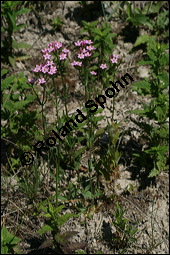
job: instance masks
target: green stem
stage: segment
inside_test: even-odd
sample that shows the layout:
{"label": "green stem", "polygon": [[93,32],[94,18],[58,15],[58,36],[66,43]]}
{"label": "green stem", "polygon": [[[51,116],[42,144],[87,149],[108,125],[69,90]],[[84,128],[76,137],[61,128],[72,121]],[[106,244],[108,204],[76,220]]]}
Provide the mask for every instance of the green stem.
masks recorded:
{"label": "green stem", "polygon": [[65,111],[67,116],[68,116],[67,103],[67,97],[66,84],[64,81],[63,77],[62,72],[60,72],[62,81],[62,83],[64,90],[64,97]]}
{"label": "green stem", "polygon": [[59,148],[56,148],[57,159],[56,160],[56,207],[58,207],[58,191],[59,177]]}
{"label": "green stem", "polygon": [[56,84],[54,80],[54,77],[52,77],[53,84],[55,96],[55,101],[56,111],[57,121],[59,117],[58,106],[59,104],[57,94],[57,88]]}
{"label": "green stem", "polygon": [[42,120],[43,126],[44,136],[46,136],[46,118],[44,114],[44,106],[46,101],[45,100],[45,86],[44,88],[43,95],[43,99],[41,104],[42,112]]}

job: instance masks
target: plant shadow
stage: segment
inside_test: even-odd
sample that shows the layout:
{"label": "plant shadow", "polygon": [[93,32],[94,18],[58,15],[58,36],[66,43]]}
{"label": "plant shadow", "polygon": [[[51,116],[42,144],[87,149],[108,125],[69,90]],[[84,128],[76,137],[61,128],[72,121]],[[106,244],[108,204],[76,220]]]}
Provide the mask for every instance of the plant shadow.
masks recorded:
{"label": "plant shadow", "polygon": [[157,181],[155,177],[150,178],[148,177],[152,168],[153,168],[153,164],[149,158],[147,160],[145,157],[145,162],[141,161],[142,157],[137,158],[132,154],[139,154],[141,157],[143,152],[142,149],[143,145],[131,136],[130,135],[130,139],[126,142],[122,140],[121,144],[120,145],[119,150],[123,152],[123,154],[121,158],[119,163],[126,164],[127,169],[126,170],[130,172],[131,176],[131,180],[138,180],[139,184],[138,191],[139,191],[143,190],[152,185],[156,185],[155,181]]}
{"label": "plant shadow", "polygon": [[102,8],[101,3],[101,1],[92,1],[94,2],[84,5],[83,7],[79,6],[75,8],[74,8],[73,12],[69,7],[69,10],[67,14],[65,16],[66,19],[68,19],[76,21],[78,24],[78,25],[82,26],[82,20],[86,21],[87,22],[91,22],[96,20],[100,17],[103,16]]}
{"label": "plant shadow", "polygon": [[124,42],[129,43],[129,42],[134,44],[136,40],[139,35],[139,28],[138,28],[134,26],[130,23],[125,27],[123,28],[120,34],[122,37],[123,35],[123,38]]}

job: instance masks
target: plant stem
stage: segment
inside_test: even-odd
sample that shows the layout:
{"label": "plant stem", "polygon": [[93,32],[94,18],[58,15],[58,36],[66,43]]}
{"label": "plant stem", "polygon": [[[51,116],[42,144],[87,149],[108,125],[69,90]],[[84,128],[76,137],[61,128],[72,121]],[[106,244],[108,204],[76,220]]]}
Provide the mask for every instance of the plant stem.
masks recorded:
{"label": "plant stem", "polygon": [[42,113],[42,120],[43,126],[44,136],[46,136],[46,118],[44,114],[44,106],[46,101],[44,101],[45,97],[45,88],[44,86],[43,95],[43,99],[41,103]]}
{"label": "plant stem", "polygon": [[54,80],[54,77],[52,77],[53,84],[55,96],[55,101],[56,111],[57,121],[59,118],[58,106],[59,104],[57,94],[57,89],[56,84]]}
{"label": "plant stem", "polygon": [[56,165],[56,207],[58,207],[58,190],[59,176],[59,150],[57,150],[57,154]]}
{"label": "plant stem", "polygon": [[61,77],[64,90],[64,97],[65,111],[67,116],[68,116],[67,103],[67,97],[66,84],[64,81],[63,76],[61,71],[60,74],[61,72]]}

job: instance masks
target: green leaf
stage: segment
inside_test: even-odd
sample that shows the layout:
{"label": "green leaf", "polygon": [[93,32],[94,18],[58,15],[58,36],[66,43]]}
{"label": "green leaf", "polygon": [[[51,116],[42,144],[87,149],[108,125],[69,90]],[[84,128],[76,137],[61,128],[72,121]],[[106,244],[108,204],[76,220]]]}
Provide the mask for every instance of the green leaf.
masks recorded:
{"label": "green leaf", "polygon": [[100,42],[96,43],[94,43],[94,47],[96,48],[100,47],[101,43],[100,45]]}
{"label": "green leaf", "polygon": [[66,214],[65,214],[59,217],[58,220],[58,227],[59,227],[66,223],[70,218],[74,217],[78,217],[80,215],[76,215],[72,213],[68,213]]}
{"label": "green leaf", "polygon": [[9,248],[5,245],[4,247],[2,243],[1,248],[1,254],[9,254],[8,249]]}
{"label": "green leaf", "polygon": [[114,13],[117,12],[117,11],[122,3],[121,0],[116,6],[110,13],[110,15],[106,18],[106,22],[108,22]]}
{"label": "green leaf", "polygon": [[30,9],[26,8],[23,8],[19,10],[16,12],[17,17],[19,15],[23,15],[22,14],[30,12]]}
{"label": "green leaf", "polygon": [[22,24],[15,26],[14,31],[15,32],[27,26],[26,24]]}
{"label": "green leaf", "polygon": [[166,110],[166,106],[164,107],[157,106],[155,109],[157,118],[158,118],[158,122],[161,122],[166,120],[167,116]]}
{"label": "green leaf", "polygon": [[2,227],[1,232],[1,242],[4,244],[16,245],[20,240],[21,239],[15,236],[6,229],[6,227]]}
{"label": "green leaf", "polygon": [[[101,37],[98,35],[97,34],[94,38],[94,42],[99,41]],[[95,47],[96,47],[96,46],[95,45]]]}
{"label": "green leaf", "polygon": [[48,205],[48,211],[50,215],[53,215],[54,211],[54,208],[50,202]]}
{"label": "green leaf", "polygon": [[13,40],[12,45],[12,47],[16,49],[25,48],[31,48],[32,46],[26,43],[22,42],[18,43],[17,41]]}
{"label": "green leaf", "polygon": [[10,85],[15,78],[14,75],[10,75],[12,76],[9,76],[2,81],[2,91],[3,91],[9,88]]}
{"label": "green leaf", "polygon": [[15,101],[10,101],[6,102],[5,106],[4,107],[10,111],[12,110],[14,112],[16,110],[24,110],[22,109],[28,105],[28,104],[32,102],[32,99],[27,100]]}
{"label": "green leaf", "polygon": [[140,95],[142,91],[143,95],[144,93],[144,95],[149,94],[151,93],[150,89],[151,90],[150,86],[151,88],[151,84],[149,82],[145,81],[136,81],[138,82],[134,82],[132,88],[132,90],[134,90],[138,92],[138,89],[140,89],[142,90],[141,91],[140,93],[140,90],[139,91]]}
{"label": "green leaf", "polygon": [[12,27],[8,28],[11,30],[13,30],[15,28],[16,24],[14,23],[16,23],[16,19],[15,15],[12,16],[8,11],[8,15],[11,22]]}
{"label": "green leaf", "polygon": [[1,72],[1,78],[4,74],[8,73],[8,70],[7,69],[2,69]]}
{"label": "green leaf", "polygon": [[58,206],[58,207],[54,209],[55,215],[56,215],[66,206],[62,205],[60,206]]}
{"label": "green leaf", "polygon": [[160,74],[157,76],[162,82],[163,80],[163,85],[161,82],[160,86],[161,85],[163,89],[168,88],[169,82],[169,77],[167,72],[164,72]]}
{"label": "green leaf", "polygon": [[130,18],[132,17],[132,13],[131,4],[132,3],[126,2],[127,7],[126,11],[129,19]]}
{"label": "green leaf", "polygon": [[97,111],[95,113],[95,115],[99,113],[102,113],[104,109],[102,108],[101,108],[97,109]]}
{"label": "green leaf", "polygon": [[78,129],[81,129],[83,126],[84,128],[85,122],[82,123],[76,123],[78,127]]}
{"label": "green leaf", "polygon": [[37,234],[41,234],[40,235],[53,230],[51,227],[52,226],[47,225],[43,225],[37,232]]}
{"label": "green leaf", "polygon": [[94,28],[93,32],[97,34],[101,37],[102,35],[102,33],[100,29],[98,28]]}
{"label": "green leaf", "polygon": [[[101,54],[99,52],[95,52],[93,55],[94,58],[99,56]],[[96,70],[98,68],[94,69],[90,69],[92,70]]]}
{"label": "green leaf", "polygon": [[42,214],[40,215],[48,218],[51,218],[52,217],[50,213],[46,213],[48,214]]}
{"label": "green leaf", "polygon": [[93,122],[96,123],[100,122],[99,121],[104,119],[104,116],[94,116],[93,118]]}
{"label": "green leaf", "polygon": [[106,28],[102,33],[102,36],[105,36],[103,37],[107,36],[107,35],[110,31],[111,29],[110,28]]}
{"label": "green leaf", "polygon": [[155,168],[153,168],[150,173],[148,177],[150,178],[155,177],[161,172],[157,169]]}
{"label": "green leaf", "polygon": [[74,156],[76,158],[81,154],[85,152],[86,148],[82,147],[84,148],[79,148],[76,152]]}
{"label": "green leaf", "polygon": [[164,1],[156,1],[158,2],[153,2],[152,6],[150,3],[146,4],[146,6],[144,8],[143,13],[146,14],[147,14],[147,13],[149,9],[149,14],[155,13],[159,13],[159,11],[161,7],[164,3]]}
{"label": "green leaf", "polygon": [[98,136],[104,133],[105,131],[105,129],[104,128],[100,128],[98,131],[97,129],[96,136]]}
{"label": "green leaf", "polygon": [[107,36],[110,40],[112,37],[116,37],[118,35],[114,33],[110,33],[112,34],[108,34]]}
{"label": "green leaf", "polygon": [[9,240],[10,245],[15,245],[19,242],[20,242],[21,239],[15,236],[11,235],[11,238],[9,239],[10,241]]}
{"label": "green leaf", "polygon": [[12,67],[13,66],[14,67],[16,62],[14,57],[9,56],[8,59]]}
{"label": "green leaf", "polygon": [[141,44],[147,43],[150,39],[151,41],[151,36],[150,36],[146,34],[144,35],[140,35],[142,36],[137,37],[136,41],[134,45],[136,47],[140,45]]}
{"label": "green leaf", "polygon": [[58,196],[58,199],[64,202],[65,200],[66,202],[67,198],[62,196]]}
{"label": "green leaf", "polygon": [[91,200],[92,196],[92,193],[89,191],[84,191],[86,192],[82,192],[82,195],[86,198],[90,198]]}
{"label": "green leaf", "polygon": [[134,26],[135,24],[135,26],[142,25],[146,25],[151,28],[153,28],[153,25],[149,18],[142,14],[136,14],[132,17],[129,17],[125,20],[128,22],[132,22]]}
{"label": "green leaf", "polygon": [[2,243],[6,243],[6,239],[8,234],[8,229],[7,231],[6,227],[2,227],[1,232],[1,239]]}

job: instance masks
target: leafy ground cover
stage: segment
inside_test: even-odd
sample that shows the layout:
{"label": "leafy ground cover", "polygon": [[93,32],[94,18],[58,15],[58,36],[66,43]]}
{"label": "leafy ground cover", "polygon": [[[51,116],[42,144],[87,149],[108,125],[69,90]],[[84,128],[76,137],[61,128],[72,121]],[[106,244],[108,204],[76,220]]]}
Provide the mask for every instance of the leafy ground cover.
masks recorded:
{"label": "leafy ground cover", "polygon": [[1,178],[2,191],[1,214],[1,253],[6,254],[12,253],[35,254],[39,253],[56,254],[104,254],[139,254],[167,254],[169,237],[168,224],[168,176],[168,161],[169,157],[168,146],[169,137],[168,128],[169,121],[168,116],[169,105],[168,88],[168,61],[169,57],[168,42],[169,9],[167,1],[127,1],[3,1],[1,5],[2,17],[1,35],[2,33],[1,110],[2,115],[1,160],[2,171]]}

